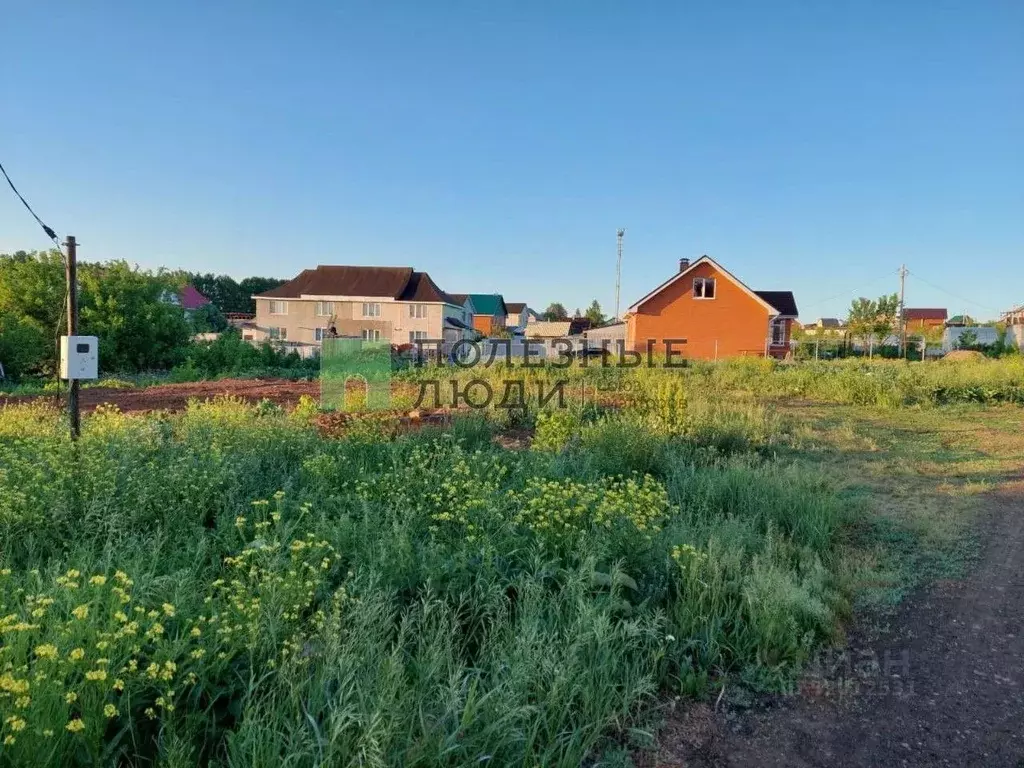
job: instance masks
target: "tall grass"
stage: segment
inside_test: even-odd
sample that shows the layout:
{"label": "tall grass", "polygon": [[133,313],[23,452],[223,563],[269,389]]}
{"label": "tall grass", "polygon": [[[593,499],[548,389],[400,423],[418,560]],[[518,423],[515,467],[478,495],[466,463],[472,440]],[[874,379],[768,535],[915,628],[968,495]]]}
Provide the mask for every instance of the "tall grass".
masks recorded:
{"label": "tall grass", "polygon": [[815,645],[830,637],[845,600],[835,581],[834,545],[844,512],[828,485],[771,457],[784,426],[748,397],[724,404],[663,385],[646,388],[628,409],[588,407],[539,416],[535,450],[510,452],[491,443],[494,421],[469,417],[446,432],[430,429],[392,439],[365,430],[342,440],[320,436],[304,410],[289,414],[232,400],[192,404],[185,413],[131,418],[109,408],[85,418],[81,440],[69,443],[57,413],[39,405],[0,410],[0,730],[0,765],[151,764],[457,766],[472,764],[579,766],[632,725],[659,689],[702,695],[730,674],[769,688],[787,681]]}

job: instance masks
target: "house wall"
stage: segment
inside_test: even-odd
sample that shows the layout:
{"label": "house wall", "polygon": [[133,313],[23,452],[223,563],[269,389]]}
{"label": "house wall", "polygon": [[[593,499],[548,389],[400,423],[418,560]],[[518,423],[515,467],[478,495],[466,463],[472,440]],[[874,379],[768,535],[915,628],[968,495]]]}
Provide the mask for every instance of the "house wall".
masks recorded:
{"label": "house wall", "polygon": [[364,330],[379,329],[381,340],[396,344],[408,344],[410,332],[424,331],[429,339],[443,339],[443,317],[452,316],[461,319],[462,309],[439,303],[424,303],[426,310],[423,317],[409,317],[409,305],[420,302],[408,302],[368,297],[367,302],[380,303],[381,315],[375,318],[363,318],[362,313],[363,300],[353,301],[327,297],[325,301],[334,300],[334,315],[330,317],[315,315],[317,300],[311,299],[285,299],[289,312],[285,315],[271,315],[269,299],[257,299],[256,324],[262,328],[278,327],[286,329],[288,342],[316,343],[315,328],[328,328],[333,322],[340,336],[360,337]]}
{"label": "house wall", "polygon": [[921,318],[917,319],[907,320],[906,326],[908,333],[913,332],[926,332],[932,329],[944,327],[945,320],[940,318]]}
{"label": "house wall", "polygon": [[[628,348],[644,353],[649,339],[655,341],[655,354],[663,354],[665,339],[686,339],[686,344],[673,346],[681,351],[684,358],[707,359],[740,356],[764,356],[769,332],[770,313],[760,302],[709,263],[703,263],[646,301],[627,319],[626,342]],[[716,279],[716,295],[712,300],[693,297],[693,279],[699,277]],[[786,320],[785,344],[770,348],[770,354],[782,357],[788,350],[792,320]]]}
{"label": "house wall", "polygon": [[485,335],[489,335],[496,330],[505,327],[506,321],[506,316],[502,315],[494,315],[474,314],[472,320],[473,328]]}

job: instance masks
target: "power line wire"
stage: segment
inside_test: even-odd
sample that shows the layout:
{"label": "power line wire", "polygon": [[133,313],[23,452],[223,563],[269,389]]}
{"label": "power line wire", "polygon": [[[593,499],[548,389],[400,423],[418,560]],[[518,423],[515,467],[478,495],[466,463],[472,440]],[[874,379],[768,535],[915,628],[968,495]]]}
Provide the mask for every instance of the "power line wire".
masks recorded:
{"label": "power line wire", "polygon": [[952,293],[941,287],[929,281],[917,274],[908,270],[908,274],[916,278],[930,287],[943,293],[961,302],[992,312],[999,313],[1001,310],[970,300]]}
{"label": "power line wire", "polygon": [[8,184],[14,193],[51,240],[60,248],[59,241],[56,232],[50,227],[39,217],[14,184],[1,162],[0,165],[0,173],[2,173]]}
{"label": "power line wire", "polygon": [[[40,226],[54,245],[66,269],[67,269],[67,258],[61,246],[56,232],[41,219],[17,188],[4,167],[0,162],[0,171],[17,198]],[[64,322],[66,309],[71,287],[66,282],[64,300],[61,304],[61,309],[55,329],[54,347],[58,347],[61,334],[61,327]],[[57,395],[59,398],[60,386],[60,379],[55,365],[54,376],[57,388]]]}
{"label": "power line wire", "polygon": [[807,305],[803,305],[805,309],[817,307],[835,300],[847,297],[854,293],[859,293],[871,286],[875,285],[883,280],[889,280],[893,274],[899,274],[895,272],[882,275],[857,289],[849,290],[843,292],[819,301],[815,303]]}

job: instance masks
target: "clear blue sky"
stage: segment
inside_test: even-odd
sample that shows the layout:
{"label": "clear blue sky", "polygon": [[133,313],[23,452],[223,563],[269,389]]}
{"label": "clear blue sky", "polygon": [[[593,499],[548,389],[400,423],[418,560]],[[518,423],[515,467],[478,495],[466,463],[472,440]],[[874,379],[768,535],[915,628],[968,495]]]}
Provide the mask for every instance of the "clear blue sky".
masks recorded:
{"label": "clear blue sky", "polygon": [[[624,308],[674,272],[678,258],[710,254],[755,289],[793,289],[804,320],[844,313],[852,297],[897,289],[899,263],[909,265],[908,306],[946,306],[986,317],[1024,299],[1024,6],[1020,0],[653,2],[496,2],[66,2],[4,3],[0,89],[0,158],[42,217],[62,234],[78,235],[83,259],[122,258],[148,266],[288,277],[315,263],[409,265],[427,271],[449,292],[491,292],[542,307],[554,299],[581,309],[595,296],[609,312],[614,296],[615,229],[627,227],[621,301]],[[0,251],[46,247],[45,237],[9,193],[0,189]]]}

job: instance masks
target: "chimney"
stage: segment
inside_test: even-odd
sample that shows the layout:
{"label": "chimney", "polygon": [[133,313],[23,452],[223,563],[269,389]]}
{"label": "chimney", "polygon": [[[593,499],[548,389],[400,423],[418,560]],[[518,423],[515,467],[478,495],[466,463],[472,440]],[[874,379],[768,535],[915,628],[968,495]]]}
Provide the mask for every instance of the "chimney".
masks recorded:
{"label": "chimney", "polygon": [[682,272],[686,270],[690,264],[690,260],[687,258],[680,258],[679,263],[679,271]]}

